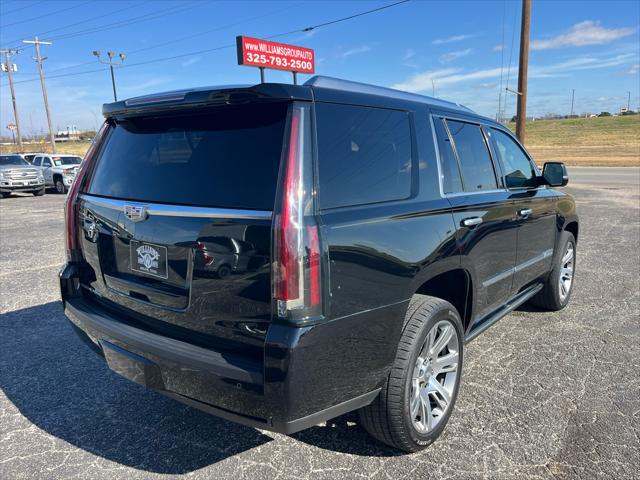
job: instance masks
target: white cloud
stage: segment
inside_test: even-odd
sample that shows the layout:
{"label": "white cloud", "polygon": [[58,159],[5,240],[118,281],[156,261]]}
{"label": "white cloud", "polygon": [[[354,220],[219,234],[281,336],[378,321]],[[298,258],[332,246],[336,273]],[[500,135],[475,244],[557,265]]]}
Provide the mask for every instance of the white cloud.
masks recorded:
{"label": "white cloud", "polygon": [[181,65],[183,67],[187,67],[199,62],[201,59],[201,57],[197,56],[195,57],[191,57],[182,62]]}
{"label": "white cloud", "polygon": [[438,39],[432,41],[432,44],[436,45],[457,42],[472,38],[477,35],[469,34],[462,34],[460,35],[456,35],[444,38]]}
{"label": "white cloud", "polygon": [[[505,71],[499,67],[466,72],[459,68],[449,68],[427,71],[413,75],[406,80],[392,86],[392,88],[416,92],[430,91],[432,87],[432,79],[437,86],[442,86],[476,80],[487,80],[497,78]],[[605,68],[625,64],[636,58],[634,53],[630,53],[611,57],[582,57],[563,62],[546,65],[532,65],[529,69],[529,78],[544,78],[564,76],[576,71]]]}
{"label": "white cloud", "polygon": [[440,61],[443,63],[451,62],[460,58],[469,55],[472,51],[471,47],[467,49],[458,51],[454,51],[446,53],[442,55],[441,54]]}
{"label": "white cloud", "polygon": [[403,57],[403,61],[406,61],[410,59],[415,56],[415,51],[411,49],[407,49]]}
{"label": "white cloud", "polygon": [[638,75],[636,74],[640,73],[640,64],[637,63],[632,65],[625,71],[625,74],[630,75]]}
{"label": "white cloud", "polygon": [[606,44],[618,39],[628,36],[636,32],[638,29],[629,27],[609,29],[601,26],[599,22],[588,20],[576,24],[569,28],[567,32],[557,36],[546,39],[534,40],[531,45],[532,50],[537,50],[552,49],[566,47]]}
{"label": "white cloud", "polygon": [[495,45],[492,49],[492,51],[496,52],[498,51],[502,51],[505,47],[505,45],[503,44],[497,44],[499,45]]}
{"label": "white cloud", "polygon": [[482,83],[478,85],[477,84],[477,88],[484,89],[495,89],[498,85],[497,83],[493,83],[489,82],[491,83]]}
{"label": "white cloud", "polygon": [[346,58],[350,56],[368,52],[371,50],[371,46],[365,45],[363,46],[354,48],[347,50],[341,54],[342,58]]}

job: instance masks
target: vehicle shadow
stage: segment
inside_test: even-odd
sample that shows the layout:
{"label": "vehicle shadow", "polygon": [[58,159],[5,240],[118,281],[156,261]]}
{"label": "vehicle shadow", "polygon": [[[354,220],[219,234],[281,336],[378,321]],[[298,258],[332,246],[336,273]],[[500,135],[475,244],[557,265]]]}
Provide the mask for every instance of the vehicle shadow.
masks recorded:
{"label": "vehicle shadow", "polygon": [[[183,405],[122,378],[108,369],[102,360],[78,338],[64,317],[60,301],[0,314],[0,388],[21,414],[40,429],[71,444],[108,460],[155,473],[184,474],[205,467],[273,440],[258,430],[226,421]],[[355,422],[356,416],[350,413],[321,426],[316,426],[292,436],[296,440],[324,449],[364,456],[392,456],[398,453],[380,444],[373,442]]]}
{"label": "vehicle shadow", "polygon": [[8,398],[31,423],[51,435],[108,460],[151,472],[173,474],[188,473],[273,440],[255,429],[235,424],[188,407],[128,381],[109,370],[101,359],[81,342],[63,316],[60,301],[37,306],[0,315],[0,387]]}

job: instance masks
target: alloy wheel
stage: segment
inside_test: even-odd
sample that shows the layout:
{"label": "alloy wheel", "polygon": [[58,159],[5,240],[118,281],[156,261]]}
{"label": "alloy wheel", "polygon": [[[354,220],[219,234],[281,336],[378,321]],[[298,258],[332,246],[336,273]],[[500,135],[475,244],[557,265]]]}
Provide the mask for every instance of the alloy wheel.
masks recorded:
{"label": "alloy wheel", "polygon": [[569,242],[561,261],[560,277],[559,282],[559,295],[562,302],[564,302],[570,293],[574,271],[575,250],[573,244]]}
{"label": "alloy wheel", "polygon": [[427,433],[433,430],[444,417],[452,402],[459,367],[458,337],[457,332],[452,323],[443,319],[431,328],[425,340],[415,364],[412,379],[410,401],[410,413],[413,426],[419,433]]}

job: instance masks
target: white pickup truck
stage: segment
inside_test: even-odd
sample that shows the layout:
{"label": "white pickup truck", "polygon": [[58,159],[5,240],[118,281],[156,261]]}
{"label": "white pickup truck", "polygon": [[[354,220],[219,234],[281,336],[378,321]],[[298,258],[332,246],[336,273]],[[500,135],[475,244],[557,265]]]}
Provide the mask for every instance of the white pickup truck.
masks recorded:
{"label": "white pickup truck", "polygon": [[45,180],[46,187],[55,187],[57,193],[65,193],[71,185],[82,161],[82,157],[71,155],[63,155],[47,154],[43,153],[35,156],[32,162],[33,166],[40,170]]}

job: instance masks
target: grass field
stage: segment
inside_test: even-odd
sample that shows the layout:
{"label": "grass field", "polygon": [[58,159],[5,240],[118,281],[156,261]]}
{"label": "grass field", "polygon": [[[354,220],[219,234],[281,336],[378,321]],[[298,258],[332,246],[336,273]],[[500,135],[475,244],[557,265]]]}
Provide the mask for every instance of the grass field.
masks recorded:
{"label": "grass field", "polygon": [[[90,144],[88,141],[74,142],[56,143],[56,152],[59,154],[66,154],[84,156]],[[51,152],[51,147],[49,143],[29,143],[23,145],[22,151],[26,153],[31,152],[35,153],[40,152]],[[18,151],[13,145],[0,145],[0,153],[10,153]]]}
{"label": "grass field", "polygon": [[[569,165],[584,166],[640,166],[640,115],[628,116],[587,118],[537,121],[527,123],[526,130],[525,145],[539,165],[552,160],[562,161]],[[515,132],[515,124],[509,124],[510,128]]]}
{"label": "grass field", "polygon": [[[640,115],[630,116],[607,117],[535,121],[527,124],[525,145],[539,165],[551,160],[563,161],[569,165],[584,166],[640,166]],[[84,155],[90,142],[57,143],[57,153]],[[25,151],[37,152],[50,150],[48,144],[25,144]],[[4,153],[16,151],[11,145],[1,145],[0,152]],[[515,131],[515,124],[509,124],[510,128]]]}

